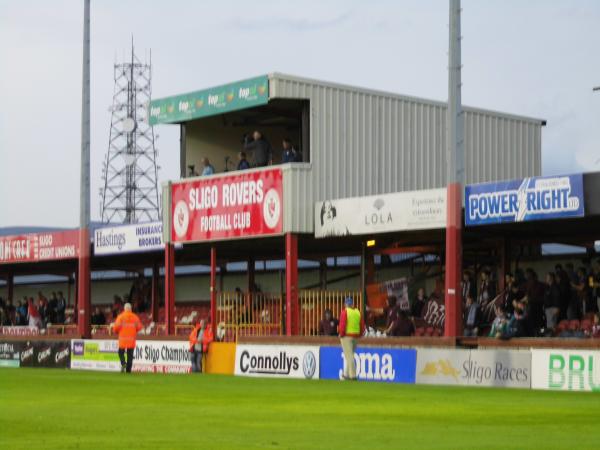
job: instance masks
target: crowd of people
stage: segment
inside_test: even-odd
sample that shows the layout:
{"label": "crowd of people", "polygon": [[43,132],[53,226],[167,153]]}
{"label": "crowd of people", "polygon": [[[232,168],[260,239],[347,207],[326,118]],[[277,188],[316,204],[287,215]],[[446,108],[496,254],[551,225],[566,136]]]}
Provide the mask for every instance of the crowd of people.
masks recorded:
{"label": "crowd of people", "polygon": [[[477,283],[470,272],[464,271],[462,283],[462,296],[464,304],[464,336],[475,336],[486,335],[499,338],[545,336],[576,337],[600,337],[600,259],[588,268],[582,266],[576,269],[571,263],[555,265],[554,270],[545,274],[543,281],[540,280],[536,271],[530,268],[505,275],[504,290],[498,294],[496,283],[490,270],[482,270]],[[566,321],[576,324],[566,328],[558,326]],[[577,326],[579,322],[587,326]]]}
{"label": "crowd of people", "polygon": [[44,329],[50,324],[64,324],[66,320],[66,314],[67,302],[62,292],[58,291],[51,294],[49,299],[42,292],[38,292],[37,299],[25,296],[14,304],[12,299],[5,299],[0,298],[0,325],[5,326],[32,326],[40,329]]}
{"label": "crowd of people", "polygon": [[[238,160],[236,170],[246,170],[255,167],[264,167],[273,164],[273,148],[270,143],[262,133],[258,130],[250,134],[244,134],[242,141],[242,150],[238,154]],[[281,163],[303,162],[303,155],[293,144],[291,139],[286,137],[282,140],[281,159]],[[215,169],[207,157],[201,159],[201,168],[200,172],[196,171],[195,165],[188,165],[188,176],[207,176],[215,173]],[[228,158],[226,158],[226,165],[228,166]],[[249,153],[252,159],[247,158]]]}

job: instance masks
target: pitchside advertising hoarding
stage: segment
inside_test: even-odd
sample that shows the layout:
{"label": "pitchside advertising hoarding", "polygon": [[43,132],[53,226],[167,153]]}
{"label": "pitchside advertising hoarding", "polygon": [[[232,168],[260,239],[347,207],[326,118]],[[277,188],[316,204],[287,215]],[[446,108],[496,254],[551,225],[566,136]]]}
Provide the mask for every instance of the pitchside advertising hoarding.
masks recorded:
{"label": "pitchside advertising hoarding", "polygon": [[[191,372],[191,361],[188,342],[182,341],[156,341],[138,340],[134,353],[134,361],[132,369],[135,372],[174,373],[184,373]],[[118,342],[114,340],[71,340],[71,369],[106,371],[120,371],[120,362],[118,356]]]}
{"label": "pitchside advertising hoarding", "polygon": [[209,177],[173,183],[171,187],[172,221],[171,238],[173,242],[191,242],[255,236],[280,235],[283,230],[283,202],[282,173],[281,169],[266,169],[262,170],[236,172],[232,175]]}
{"label": "pitchside advertising hoarding", "polygon": [[67,259],[75,259],[79,257],[79,230],[70,230],[68,231],[26,234],[0,237],[0,263],[34,262]]}
{"label": "pitchside advertising hoarding", "polygon": [[[365,381],[374,381],[404,383],[414,383],[417,352],[413,349],[404,349],[357,347],[354,357],[357,373],[357,379]],[[320,379],[342,379],[347,364],[341,347],[320,347]]]}
{"label": "pitchside advertising hoarding", "polygon": [[162,236],[163,231],[162,222],[151,222],[149,223],[101,228],[95,230],[94,237],[94,255],[104,255],[161,250],[164,248]]}
{"label": "pitchside advertising hoarding", "polygon": [[70,341],[6,341],[0,343],[0,367],[35,367],[58,368],[68,368],[70,360]]}
{"label": "pitchside advertising hoarding", "polygon": [[465,186],[465,225],[477,225],[578,217],[584,216],[584,202],[583,179],[582,173],[577,175],[537,177],[491,183],[487,183]]}
{"label": "pitchside advertising hoarding", "polygon": [[531,351],[495,350],[430,349],[419,348],[417,351],[416,384],[462,385],[521,388],[531,388]]}
{"label": "pitchside advertising hoarding", "polygon": [[237,344],[234,374],[244,376],[285,378],[318,379],[320,370],[319,346],[307,346],[255,345]]}
{"label": "pitchside advertising hoarding", "polygon": [[555,349],[531,349],[533,371],[532,382],[532,388],[537,389],[574,391],[600,391],[600,351],[571,350]]}
{"label": "pitchside advertising hoarding", "polygon": [[319,238],[336,236],[370,234],[408,230],[438,229],[446,227],[446,212],[447,202],[445,189],[427,190],[386,194],[372,196],[320,201],[315,204],[315,237]]}

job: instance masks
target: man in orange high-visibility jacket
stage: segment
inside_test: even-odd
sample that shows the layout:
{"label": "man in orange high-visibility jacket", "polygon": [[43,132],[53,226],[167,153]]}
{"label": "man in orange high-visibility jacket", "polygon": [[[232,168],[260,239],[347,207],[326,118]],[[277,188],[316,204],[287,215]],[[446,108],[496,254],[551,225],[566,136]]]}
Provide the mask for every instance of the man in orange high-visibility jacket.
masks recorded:
{"label": "man in orange high-visibility jacket", "polygon": [[343,372],[343,379],[357,380],[356,366],[354,356],[356,345],[356,339],[362,336],[365,330],[365,324],[358,309],[353,307],[353,299],[349,297],[345,299],[345,308],[340,315],[339,326],[339,334],[345,360]]}
{"label": "man in orange high-visibility jacket", "polygon": [[191,356],[192,372],[197,372],[201,373],[203,370],[203,355],[208,352],[209,345],[214,339],[212,328],[210,323],[210,319],[205,320],[201,319],[196,325],[189,336],[189,342],[190,346],[189,349]]}
{"label": "man in orange high-visibility jacket", "polygon": [[[113,331],[118,333],[119,347],[118,353],[121,364],[121,372],[125,372],[130,373],[132,369],[133,360],[136,343],[136,335],[142,328],[141,322],[137,315],[132,312],[132,307],[130,303],[126,303],[124,306],[124,310],[117,318],[113,326]],[[127,360],[125,360],[125,353],[127,353]]]}

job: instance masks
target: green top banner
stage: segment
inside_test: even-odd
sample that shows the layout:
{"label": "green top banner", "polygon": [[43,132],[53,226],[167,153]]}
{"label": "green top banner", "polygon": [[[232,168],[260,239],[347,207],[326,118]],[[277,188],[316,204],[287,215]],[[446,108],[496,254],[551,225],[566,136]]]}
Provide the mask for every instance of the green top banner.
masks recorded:
{"label": "green top banner", "polygon": [[194,92],[150,101],[149,116],[149,124],[154,125],[162,123],[176,123],[247,108],[268,103],[269,90],[268,90],[268,76],[263,76],[216,87]]}

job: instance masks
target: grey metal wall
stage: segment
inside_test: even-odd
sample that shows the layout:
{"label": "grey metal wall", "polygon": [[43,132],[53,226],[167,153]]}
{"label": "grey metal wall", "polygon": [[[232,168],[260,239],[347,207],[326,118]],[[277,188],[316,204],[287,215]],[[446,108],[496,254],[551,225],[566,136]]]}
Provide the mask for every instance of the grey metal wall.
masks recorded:
{"label": "grey metal wall", "polygon": [[[442,103],[277,74],[271,74],[270,79],[270,98],[297,98],[310,100],[311,170],[293,170],[284,180],[285,198],[284,227],[286,231],[313,233],[313,205],[314,201],[401,191],[442,187],[446,184],[445,173],[446,104]],[[465,108],[465,157],[466,183],[474,183],[541,175],[541,120],[469,108]],[[300,217],[297,211],[306,211],[307,216]],[[286,211],[291,204],[298,210]]]}

